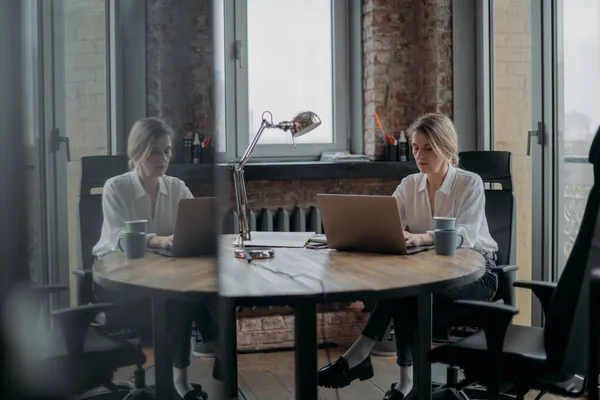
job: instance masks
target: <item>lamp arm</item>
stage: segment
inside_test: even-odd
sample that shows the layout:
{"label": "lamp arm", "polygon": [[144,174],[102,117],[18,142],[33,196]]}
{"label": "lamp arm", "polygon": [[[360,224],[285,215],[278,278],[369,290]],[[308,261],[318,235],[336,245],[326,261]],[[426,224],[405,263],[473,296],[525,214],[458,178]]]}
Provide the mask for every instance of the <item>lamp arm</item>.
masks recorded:
{"label": "lamp arm", "polygon": [[252,141],[239,161],[239,165],[241,169],[243,169],[255,147],[263,132],[267,128],[275,127],[275,126],[265,119],[264,118],[259,129]]}
{"label": "lamp arm", "polygon": [[247,215],[248,206],[247,195],[245,188],[244,169],[239,163],[233,166],[233,174],[234,186],[236,201],[236,205],[239,221],[239,245],[243,248],[243,242],[251,240],[251,236],[249,226]]}
{"label": "lamp arm", "polygon": [[263,119],[260,128],[247,149],[239,161],[232,164],[236,205],[239,221],[239,245],[243,248],[243,242],[251,240],[250,228],[249,225],[247,211],[248,213],[248,203],[244,175],[244,168],[260,137],[265,128],[273,126],[267,120]]}

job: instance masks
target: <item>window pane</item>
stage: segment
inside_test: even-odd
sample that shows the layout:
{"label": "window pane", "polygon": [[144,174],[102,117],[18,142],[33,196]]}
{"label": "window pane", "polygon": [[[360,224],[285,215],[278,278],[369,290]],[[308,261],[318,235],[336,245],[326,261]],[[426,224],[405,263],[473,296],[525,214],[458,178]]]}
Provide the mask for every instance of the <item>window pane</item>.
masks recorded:
{"label": "window pane", "polygon": [[44,265],[43,252],[41,247],[44,241],[42,216],[43,198],[44,193],[42,184],[43,176],[43,167],[40,155],[40,148],[41,144],[38,130],[39,94],[37,87],[39,81],[36,72],[40,66],[37,55],[38,47],[37,36],[39,32],[37,23],[38,11],[35,0],[24,0],[22,20],[23,28],[23,45],[22,49],[23,61],[23,83],[24,89],[22,94],[23,108],[23,127],[26,135],[24,139],[26,162],[25,176],[27,187],[28,224],[29,240],[28,252],[31,281],[44,283]]}
{"label": "window pane", "polygon": [[[290,119],[299,112],[308,110],[316,113],[323,121],[321,126],[308,134],[297,139],[297,143],[333,143],[333,89],[332,72],[333,56],[332,33],[332,9],[330,0],[249,0],[248,5],[248,82],[250,134],[251,139],[260,127],[262,112],[272,111],[274,123]],[[266,130],[261,138],[260,144],[292,143],[290,135],[278,130]]]}
{"label": "window pane", "polygon": [[214,9],[214,56],[215,90],[214,99],[216,106],[215,125],[216,129],[215,136],[217,139],[217,151],[221,152],[225,152],[227,148],[225,129],[225,48],[224,25],[224,5],[222,1],[213,1]]}
{"label": "window pane", "polygon": [[560,273],[571,251],[575,238],[578,233],[590,189],[593,184],[593,168],[587,161],[590,146],[596,130],[600,124],[600,100],[595,92],[596,88],[600,87],[600,27],[597,22],[600,17],[600,3],[596,0],[563,0],[558,2],[557,30],[562,33],[562,43],[559,43],[558,62],[559,71],[563,69],[558,79],[559,125],[563,126],[562,144],[564,148],[564,160],[559,160],[559,178],[564,190],[558,192],[558,196],[563,196],[563,210],[559,210],[563,219],[563,228],[559,246],[563,245],[564,259],[558,261]]}

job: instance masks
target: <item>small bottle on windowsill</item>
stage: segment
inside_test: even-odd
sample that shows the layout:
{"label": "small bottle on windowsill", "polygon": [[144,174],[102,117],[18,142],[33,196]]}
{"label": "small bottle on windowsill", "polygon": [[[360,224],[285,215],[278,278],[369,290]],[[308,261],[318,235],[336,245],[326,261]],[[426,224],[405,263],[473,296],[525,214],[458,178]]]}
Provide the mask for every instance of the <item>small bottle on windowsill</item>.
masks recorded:
{"label": "small bottle on windowsill", "polygon": [[408,160],[407,157],[407,144],[406,137],[403,130],[400,134],[399,136],[398,143],[399,149],[398,147],[399,155],[399,161],[404,162]]}
{"label": "small bottle on windowsill", "polygon": [[193,156],[192,163],[195,164],[200,164],[201,150],[201,144],[198,133],[196,133],[195,136],[193,144]]}

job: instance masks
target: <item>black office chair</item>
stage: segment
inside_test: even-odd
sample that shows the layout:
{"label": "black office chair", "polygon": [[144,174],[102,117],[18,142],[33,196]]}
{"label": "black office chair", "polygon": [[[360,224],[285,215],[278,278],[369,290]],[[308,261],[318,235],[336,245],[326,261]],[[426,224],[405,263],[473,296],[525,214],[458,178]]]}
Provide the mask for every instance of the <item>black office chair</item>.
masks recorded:
{"label": "black office chair", "polygon": [[[93,192],[102,188],[108,179],[128,171],[128,161],[126,156],[91,156],[81,158],[82,168],[82,174],[77,214],[78,226],[78,254],[80,268],[72,272],[78,276],[77,289],[79,305],[98,302],[95,293],[101,292],[104,299],[111,297],[111,293],[102,287],[94,286],[92,275],[92,269],[94,258],[92,253],[93,247],[99,240],[103,222],[102,194]],[[145,343],[151,342],[152,338],[151,311],[149,300],[133,300],[112,309],[110,317],[104,327],[109,335],[118,335],[122,339],[135,339]]]}
{"label": "black office chair", "polygon": [[588,400],[599,400],[599,393],[598,389],[599,385],[600,365],[600,319],[596,317],[600,314],[600,269],[595,269],[592,273],[590,279],[589,315],[590,325],[589,331],[590,353],[588,368],[588,381],[587,390]]}
{"label": "black office chair", "polygon": [[[94,285],[92,270],[94,259],[92,251],[94,246],[99,240],[103,222],[102,193],[94,193],[96,189],[101,189],[109,178],[128,172],[128,159],[124,156],[91,156],[81,158],[82,174],[77,214],[78,226],[78,255],[80,268],[73,271],[78,277],[77,285],[78,301],[79,305],[98,303],[97,295],[102,294],[102,300],[118,303],[105,313],[106,318],[102,325],[96,324],[95,328],[102,331],[105,336],[118,340],[126,340],[138,347],[152,342],[152,329],[151,304],[148,299],[136,299],[125,302],[115,300],[123,297],[116,293],[112,293],[104,288]],[[132,391],[128,398],[141,398],[145,395],[152,392],[152,388],[147,388],[145,382],[145,372],[141,363],[134,372],[134,383],[131,387]]]}
{"label": "black office chair", "polygon": [[[513,286],[518,268],[516,264],[516,201],[513,189],[512,166],[512,156],[510,152],[502,151],[466,151],[459,154],[461,168],[479,175],[485,184],[495,185],[499,184],[502,188],[485,188],[485,195],[486,204],[485,209],[488,226],[491,235],[498,245],[496,267],[492,270],[498,276],[498,289],[492,301],[501,304],[515,305],[515,291]],[[434,333],[433,342],[437,344],[444,343],[450,343],[478,331],[478,326],[468,326],[469,319],[467,315],[464,322],[459,314],[450,327],[442,327]],[[451,365],[447,367],[446,383],[433,382],[434,397],[438,399],[449,396],[460,397],[465,395],[452,390],[446,390],[443,386],[455,384],[459,378],[459,368]]]}
{"label": "black office chair", "polygon": [[[112,304],[92,304],[50,312],[48,302],[50,295],[69,290],[66,286],[59,285],[51,286],[32,285],[13,290],[8,308],[9,334],[12,349],[16,357],[13,372],[17,382],[24,392],[34,397],[63,399],[77,396],[81,399],[110,400],[122,399],[130,393],[130,386],[121,386],[112,382],[113,374],[116,369],[133,365],[142,365],[147,361],[143,352],[125,341],[119,341],[108,337],[100,330],[93,327],[92,321],[99,312],[111,310]],[[79,396],[89,391],[103,386],[110,390],[83,397]],[[32,343],[28,335],[23,335],[24,330],[29,333],[34,332],[43,340]]]}
{"label": "black office chair", "polygon": [[540,390],[537,400],[548,392],[563,396],[581,397],[584,391],[573,391],[562,389],[559,385],[576,375],[587,376],[589,366],[590,348],[597,350],[598,337],[592,338],[595,345],[590,347],[590,319],[597,323],[598,315],[590,315],[589,302],[589,281],[592,270],[600,267],[600,187],[597,182],[600,177],[600,128],[590,149],[589,161],[594,167],[594,185],[590,192],[581,226],[574,245],[558,283],[529,281],[514,282],[515,287],[531,289],[540,302],[545,316],[545,328],[512,325],[512,319],[519,311],[513,306],[465,300],[456,301],[454,305],[468,312],[473,318],[474,324],[481,327],[480,331],[456,342],[438,347],[429,352],[428,357],[431,362],[458,365],[464,370],[465,379],[452,386],[456,391],[477,382],[486,387],[488,399],[508,393],[521,400],[532,389]]}
{"label": "black office chair", "polygon": [[466,151],[459,154],[461,168],[479,175],[485,184],[500,184],[502,188],[485,188],[485,212],[491,236],[498,244],[496,266],[493,270],[498,276],[498,290],[493,301],[501,301],[505,304],[515,305],[515,291],[513,286],[518,268],[516,264],[516,200],[513,187],[512,168],[512,156],[510,152],[502,151]]}

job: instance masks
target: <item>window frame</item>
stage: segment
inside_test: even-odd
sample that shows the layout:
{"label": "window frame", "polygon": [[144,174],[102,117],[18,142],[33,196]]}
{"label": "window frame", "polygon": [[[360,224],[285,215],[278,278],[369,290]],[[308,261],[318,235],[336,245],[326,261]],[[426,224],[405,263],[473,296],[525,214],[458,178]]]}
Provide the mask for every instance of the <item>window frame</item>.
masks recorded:
{"label": "window frame", "polygon": [[[331,0],[333,24],[333,92],[334,138],[333,143],[299,144],[295,147],[288,144],[263,144],[259,141],[252,155],[252,161],[289,161],[318,159],[323,151],[350,151],[362,154],[363,144],[362,123],[363,119],[362,98],[362,59],[355,56],[358,51],[362,52],[362,25],[355,22],[362,17],[362,4],[351,5],[345,0]],[[225,128],[226,152],[218,152],[218,160],[226,162],[240,157],[245,151],[251,139],[248,133],[250,128],[248,92],[247,47],[247,14],[248,0],[237,0],[224,3],[224,62]],[[241,51],[237,59],[236,42],[241,43]],[[289,118],[292,116],[274,116],[277,121]]]}

